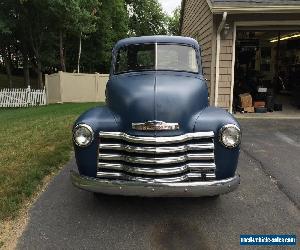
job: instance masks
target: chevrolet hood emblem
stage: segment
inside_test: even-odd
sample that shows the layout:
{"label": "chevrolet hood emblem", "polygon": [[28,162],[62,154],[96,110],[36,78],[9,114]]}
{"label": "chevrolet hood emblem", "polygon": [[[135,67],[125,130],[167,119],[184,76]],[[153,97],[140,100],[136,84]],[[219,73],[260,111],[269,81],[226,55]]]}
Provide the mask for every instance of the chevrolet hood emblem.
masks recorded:
{"label": "chevrolet hood emblem", "polygon": [[158,121],[154,120],[155,121],[148,121],[144,123],[132,123],[132,129],[142,131],[157,131],[174,130],[178,130],[179,128],[179,124],[177,123],[167,123],[162,121]]}

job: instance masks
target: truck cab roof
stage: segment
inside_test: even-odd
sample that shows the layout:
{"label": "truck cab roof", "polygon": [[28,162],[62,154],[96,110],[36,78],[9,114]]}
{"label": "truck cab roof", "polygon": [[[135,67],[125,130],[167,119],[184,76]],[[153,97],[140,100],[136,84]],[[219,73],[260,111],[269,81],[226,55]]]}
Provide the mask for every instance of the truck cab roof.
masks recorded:
{"label": "truck cab roof", "polygon": [[197,50],[199,50],[199,46],[198,42],[194,39],[189,37],[175,36],[163,36],[160,35],[156,36],[148,36],[134,37],[126,38],[121,40],[115,45],[115,49],[117,49],[121,47],[133,44],[140,44],[159,43],[167,43],[180,44],[184,44],[192,46]]}

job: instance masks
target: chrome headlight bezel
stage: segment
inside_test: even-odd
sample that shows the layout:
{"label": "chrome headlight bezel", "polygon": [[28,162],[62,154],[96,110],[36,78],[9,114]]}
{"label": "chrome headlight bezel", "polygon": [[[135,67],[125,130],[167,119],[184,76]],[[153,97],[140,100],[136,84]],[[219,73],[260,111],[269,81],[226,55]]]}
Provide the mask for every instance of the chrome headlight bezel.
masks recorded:
{"label": "chrome headlight bezel", "polygon": [[[80,147],[86,147],[88,146],[93,142],[94,138],[94,132],[93,130],[89,125],[85,124],[79,124],[75,126],[72,132],[72,134],[73,140],[76,145]],[[90,134],[90,139],[87,144],[81,144],[77,141],[75,137],[75,132],[80,128],[82,128],[87,129],[87,130]]]}
{"label": "chrome headlight bezel", "polygon": [[[221,144],[227,148],[235,148],[240,145],[241,141],[242,134],[240,129],[237,125],[233,124],[227,124],[225,125],[220,129],[219,134],[219,140]],[[232,128],[236,130],[238,133],[239,134],[238,139],[235,143],[236,144],[230,145],[226,144],[223,139],[223,135],[225,131],[225,130],[229,129],[233,129]]]}

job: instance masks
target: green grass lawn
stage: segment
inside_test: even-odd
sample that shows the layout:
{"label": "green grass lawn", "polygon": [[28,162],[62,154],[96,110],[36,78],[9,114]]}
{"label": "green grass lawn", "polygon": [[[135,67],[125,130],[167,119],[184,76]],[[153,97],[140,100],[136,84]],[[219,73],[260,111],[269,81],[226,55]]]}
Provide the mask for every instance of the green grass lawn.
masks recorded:
{"label": "green grass lawn", "polygon": [[42,180],[45,176],[58,169],[69,160],[72,151],[71,130],[72,125],[76,118],[84,111],[100,104],[94,103],[86,103],[84,104],[64,104],[52,105],[41,107],[36,107],[16,109],[0,109],[0,134],[1,138],[0,149],[0,221],[15,216],[25,201],[34,194]]}

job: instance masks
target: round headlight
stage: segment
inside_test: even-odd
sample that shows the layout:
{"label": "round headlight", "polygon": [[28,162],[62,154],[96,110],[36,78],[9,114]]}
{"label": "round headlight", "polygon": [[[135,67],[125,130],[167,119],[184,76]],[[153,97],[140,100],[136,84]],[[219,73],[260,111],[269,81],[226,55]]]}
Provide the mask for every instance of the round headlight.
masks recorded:
{"label": "round headlight", "polygon": [[229,148],[233,148],[239,145],[241,141],[241,132],[239,128],[235,125],[233,124],[229,124],[224,126],[220,129],[220,141],[224,146]]}
{"label": "round headlight", "polygon": [[94,134],[92,128],[88,125],[84,124],[80,124],[76,126],[73,131],[73,139],[76,144],[77,145],[81,147],[85,147],[89,145],[93,140]]}

